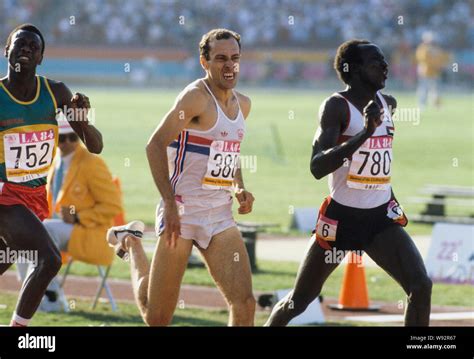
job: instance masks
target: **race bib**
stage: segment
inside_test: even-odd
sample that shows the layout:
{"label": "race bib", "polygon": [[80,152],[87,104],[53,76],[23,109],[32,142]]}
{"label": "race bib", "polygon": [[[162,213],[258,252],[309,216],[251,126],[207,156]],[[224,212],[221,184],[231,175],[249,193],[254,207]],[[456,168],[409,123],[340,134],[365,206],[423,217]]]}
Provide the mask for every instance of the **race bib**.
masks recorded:
{"label": "race bib", "polygon": [[316,237],[325,241],[335,241],[336,239],[336,234],[338,222],[337,220],[330,219],[320,214],[319,217],[316,227]]}
{"label": "race bib", "polygon": [[55,145],[55,131],[52,129],[45,129],[47,130],[10,133],[4,135],[3,139],[6,173],[8,181],[18,183],[25,182],[40,178],[46,177],[52,162]]}
{"label": "race bib", "polygon": [[352,155],[352,159],[347,179],[347,184],[350,188],[366,190],[386,190],[390,188],[392,153],[392,142],[393,138],[390,136],[380,136],[367,139],[361,147]]}
{"label": "race bib", "polygon": [[227,141],[219,140],[217,141],[213,141],[210,147],[210,152],[207,167],[207,171],[202,181],[202,188],[214,190],[223,189],[231,190],[236,170],[239,166],[240,154],[240,142],[236,141]]}

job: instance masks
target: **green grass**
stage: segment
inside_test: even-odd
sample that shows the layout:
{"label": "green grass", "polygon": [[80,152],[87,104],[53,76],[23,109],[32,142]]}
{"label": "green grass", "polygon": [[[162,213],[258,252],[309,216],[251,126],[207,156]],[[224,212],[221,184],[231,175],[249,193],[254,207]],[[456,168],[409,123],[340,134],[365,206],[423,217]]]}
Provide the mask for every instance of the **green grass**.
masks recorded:
{"label": "green grass", "polygon": [[[253,90],[243,91],[252,98],[252,111],[247,123],[247,134],[242,148],[243,154],[257,156],[257,173],[244,170],[245,185],[255,194],[256,200],[253,214],[245,216],[236,216],[237,220],[277,223],[282,227],[276,231],[285,231],[290,223],[290,207],[318,207],[328,192],[326,179],[317,182],[309,172],[309,160],[312,140],[317,124],[317,112],[322,101],[329,93],[296,90],[292,91]],[[411,122],[397,122],[394,146],[393,182],[395,193],[409,214],[419,212],[423,206],[407,201],[408,197],[416,195],[418,190],[426,183],[458,185],[473,185],[473,104],[472,96],[446,96],[443,107],[422,112],[420,123],[417,127]],[[105,149],[103,154],[113,173],[119,175],[122,180],[127,218],[143,220],[149,224],[153,224],[156,204],[159,200],[159,195],[151,177],[144,149],[150,135],[173,102],[178,90],[168,90],[130,91],[93,89],[87,92],[96,110],[96,125],[104,134]],[[416,106],[414,94],[396,93],[399,107],[407,108]],[[427,234],[431,232],[431,226],[410,225],[407,230],[413,234]],[[277,128],[282,146],[280,150],[276,147],[271,127]],[[453,161],[459,162],[457,167],[453,167]]]}
{"label": "green grass", "polygon": [[[293,287],[299,263],[288,262],[258,261],[259,271],[252,276],[254,291],[271,291]],[[365,268],[369,294],[372,300],[396,303],[405,300],[405,294],[396,282],[382,270],[378,268]],[[474,287],[470,285],[458,285],[434,284],[432,299],[432,305],[474,306]],[[188,268],[185,273],[183,283],[187,284],[207,286],[214,286],[214,282],[205,268]],[[343,276],[343,266],[339,266],[329,278],[323,288],[323,296],[338,298]],[[113,278],[130,279],[130,271],[128,263],[116,260],[110,274]],[[71,274],[90,276],[96,276],[97,272],[94,266],[77,262],[72,265]]]}
{"label": "green grass", "polygon": [[[119,302],[120,311],[116,313],[112,312],[109,305],[101,303],[95,311],[90,310],[90,301],[78,300],[69,297],[69,303],[74,299],[74,306],[70,313],[36,313],[32,322],[32,326],[143,326],[137,307],[134,303]],[[298,264],[293,262],[281,262],[259,261],[259,272],[253,275],[253,284],[254,290],[271,292],[278,289],[292,288],[294,282]],[[405,302],[405,295],[399,286],[386,274],[378,268],[365,268],[370,299],[374,301],[382,301],[391,303],[396,305]],[[216,310],[197,308],[177,308],[172,324],[176,326],[221,326],[226,325],[228,318],[228,310]],[[442,305],[474,307],[474,287],[469,285],[457,285],[435,284],[433,288],[432,305]],[[186,271],[184,283],[207,286],[213,286],[214,284],[206,269],[198,268],[191,268]],[[324,286],[322,294],[326,297],[338,298],[343,274],[343,268],[338,268],[330,277]],[[1,293],[0,298],[0,323],[8,324],[18,295]],[[111,272],[112,277],[125,279],[129,279],[129,269],[127,263],[120,261],[116,261]],[[71,274],[91,276],[96,276],[95,266],[86,265],[76,262],[72,268]],[[255,322],[257,326],[262,326],[269,314],[268,312],[257,312]],[[328,322],[327,325],[369,325],[368,323],[342,322]]]}
{"label": "green grass", "polygon": [[[137,307],[134,303],[119,302],[119,312],[112,312],[108,304],[99,304],[95,311],[90,309],[90,301],[76,300],[74,302],[75,307],[68,313],[47,313],[37,312],[33,318],[31,325],[34,326],[144,326]],[[172,324],[174,326],[223,326],[227,324],[228,318],[228,314],[227,310],[218,310],[191,308],[176,309]],[[8,324],[11,318],[11,314],[15,307],[17,296],[13,294],[0,294],[0,324]],[[262,326],[269,315],[261,312],[256,314],[255,325]]]}
{"label": "green grass", "polygon": [[[74,300],[75,308],[68,313],[50,313],[36,312],[29,326],[88,327],[97,326],[122,326],[131,327],[146,326],[141,318],[138,310],[135,304],[126,302],[119,302],[119,312],[111,312],[109,304],[99,304],[95,310],[90,310],[90,302],[82,300]],[[213,327],[220,326],[226,326],[228,322],[228,311],[197,308],[177,308],[173,317],[172,326],[199,326],[197,327],[209,326]],[[3,325],[9,324],[11,318],[11,314],[15,307],[16,299],[16,295],[12,294],[0,294],[0,323]],[[367,326],[371,323],[342,321],[326,321],[325,326]],[[269,311],[258,311],[255,315],[255,326],[263,326],[269,315]]]}

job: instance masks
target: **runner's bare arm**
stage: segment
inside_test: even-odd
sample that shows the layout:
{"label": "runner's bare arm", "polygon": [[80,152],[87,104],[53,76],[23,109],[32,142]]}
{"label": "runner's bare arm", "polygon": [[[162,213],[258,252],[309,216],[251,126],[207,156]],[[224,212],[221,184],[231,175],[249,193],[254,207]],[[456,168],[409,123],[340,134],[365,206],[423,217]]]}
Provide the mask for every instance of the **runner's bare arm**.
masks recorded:
{"label": "runner's bare arm", "polygon": [[86,95],[79,93],[72,94],[71,90],[63,83],[58,81],[48,80],[52,91],[55,97],[58,107],[64,114],[67,120],[73,129],[91,153],[100,154],[103,148],[103,142],[101,133],[88,121],[87,115],[90,108],[90,103],[89,99]]}
{"label": "runner's bare arm", "polygon": [[240,205],[238,211],[239,214],[246,214],[252,212],[253,203],[255,199],[252,193],[246,190],[244,184],[242,174],[240,166],[236,171],[234,178],[235,195]]}
{"label": "runner's bare arm", "polygon": [[247,119],[250,113],[251,107],[251,102],[250,98],[236,91],[238,98],[241,110],[245,119]]}
{"label": "runner's bare arm", "polygon": [[[397,107],[397,103],[396,99],[392,96],[391,95],[383,94],[383,96],[391,113],[392,117],[394,115]],[[391,187],[391,198],[400,203],[396,198],[395,193],[394,195],[393,187]]]}
{"label": "runner's bare arm", "polygon": [[153,178],[164,202],[170,202],[174,203],[174,194],[169,179],[169,171],[167,153],[167,147],[171,142],[177,138],[180,133],[190,122],[193,118],[198,117],[203,113],[207,105],[207,99],[199,88],[193,88],[186,92],[179,95],[170,111],[167,113],[150,138],[146,148],[146,152]]}
{"label": "runner's bare arm", "polygon": [[[246,190],[243,179],[241,168],[239,167],[236,171],[234,179],[235,195],[240,205],[238,211],[239,214],[246,214],[252,212],[253,203],[255,199],[252,193]],[[242,113],[245,119],[247,119],[249,115],[251,108],[251,102],[250,98],[238,92],[238,97]]]}
{"label": "runner's bare arm", "polygon": [[387,94],[383,94],[383,96],[391,113],[392,117],[394,115],[397,107],[397,103],[396,99],[392,96]]}
{"label": "runner's bare arm", "polygon": [[239,168],[236,169],[236,170],[234,178],[234,187],[236,190],[241,189],[245,189],[245,187],[241,170],[240,166]]}
{"label": "runner's bare arm", "polygon": [[177,138],[180,132],[185,129],[192,119],[201,115],[207,109],[207,98],[198,87],[187,90],[179,95],[170,111],[167,113],[152,135],[146,147],[146,151],[149,164],[154,181],[161,195],[164,205],[164,221],[165,229],[163,237],[166,242],[171,248],[175,248],[180,234],[180,219],[174,193],[169,178],[169,172],[167,152],[167,147],[173,140]]}
{"label": "runner's bare arm", "polygon": [[[242,113],[245,119],[247,119],[251,109],[251,102],[250,98],[242,94],[237,92],[238,96],[238,98]],[[234,186],[238,189],[245,189],[243,178],[241,170],[241,167],[237,167],[236,173],[234,177]]]}
{"label": "runner's bare arm", "polygon": [[367,115],[366,126],[362,131],[341,144],[337,144],[342,130],[346,124],[348,116],[348,109],[344,99],[337,97],[332,97],[324,102],[320,109],[320,126],[316,132],[313,144],[313,149],[311,157],[310,168],[313,175],[316,179],[320,179],[333,172],[341,166],[374,132],[380,121],[380,109],[377,104],[372,103],[363,110]]}

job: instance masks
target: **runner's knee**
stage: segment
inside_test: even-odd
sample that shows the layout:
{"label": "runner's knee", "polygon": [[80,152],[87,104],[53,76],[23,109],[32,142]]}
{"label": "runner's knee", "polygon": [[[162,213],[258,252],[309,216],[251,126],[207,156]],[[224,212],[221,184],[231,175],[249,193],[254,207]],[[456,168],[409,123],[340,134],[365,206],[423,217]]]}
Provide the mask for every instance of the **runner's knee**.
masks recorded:
{"label": "runner's knee", "polygon": [[58,251],[51,251],[51,252],[39,259],[38,260],[38,267],[41,272],[41,275],[44,275],[46,277],[54,278],[59,271],[62,265],[61,257]]}
{"label": "runner's knee", "polygon": [[254,318],[256,306],[256,299],[251,295],[244,299],[236,300],[229,302],[229,309],[231,313],[234,323],[233,325],[252,325]]}
{"label": "runner's knee", "polygon": [[171,324],[173,313],[164,313],[163,311],[159,310],[152,310],[148,309],[144,317],[144,319],[145,323],[149,326],[166,326],[170,324]]}
{"label": "runner's knee", "polygon": [[293,317],[297,316],[303,313],[311,302],[311,300],[310,299],[302,298],[298,298],[293,295],[293,293],[290,294],[292,295],[287,296],[282,305],[283,310],[289,313],[293,313],[292,314]]}
{"label": "runner's knee", "polygon": [[229,306],[235,311],[241,313],[251,313],[255,312],[256,302],[255,297],[254,299],[253,295],[249,295],[247,298],[243,299],[230,301]]}
{"label": "runner's knee", "polygon": [[425,304],[430,302],[432,289],[432,282],[430,278],[426,275],[420,278],[409,287],[409,300],[414,303]]}
{"label": "runner's knee", "polygon": [[148,294],[149,276],[147,275],[138,280],[138,299],[143,307],[146,307],[148,303]]}

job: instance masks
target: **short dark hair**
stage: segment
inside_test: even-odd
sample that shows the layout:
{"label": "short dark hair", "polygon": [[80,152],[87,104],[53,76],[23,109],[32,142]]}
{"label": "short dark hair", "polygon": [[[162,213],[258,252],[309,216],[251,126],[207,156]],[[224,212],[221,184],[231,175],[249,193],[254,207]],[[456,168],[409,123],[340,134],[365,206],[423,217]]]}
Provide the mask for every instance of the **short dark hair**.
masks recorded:
{"label": "short dark hair", "polygon": [[361,64],[362,62],[359,45],[371,44],[371,42],[367,40],[362,40],[354,39],[345,42],[338,47],[334,62],[334,68],[337,72],[338,76],[345,84],[349,84],[351,77],[351,70],[353,64]]}
{"label": "short dark hair", "polygon": [[6,47],[7,46],[8,48],[11,44],[12,39],[14,34],[19,31],[26,31],[31,32],[37,34],[40,38],[42,43],[41,52],[42,56],[44,54],[45,46],[45,41],[43,36],[40,30],[35,26],[32,24],[26,23],[18,26],[12,30],[7,39]]}
{"label": "short dark hair", "polygon": [[239,50],[241,49],[241,45],[240,41],[241,37],[238,33],[224,28],[220,28],[218,29],[214,29],[203,35],[199,44],[200,54],[201,56],[205,57],[206,60],[210,60],[209,53],[210,55],[210,42],[213,40],[217,40],[234,38],[237,42],[239,46]]}

